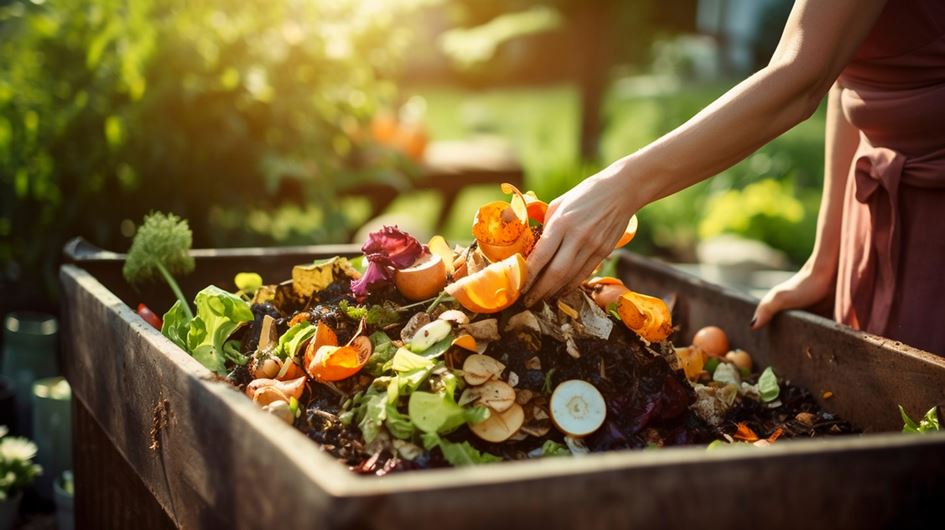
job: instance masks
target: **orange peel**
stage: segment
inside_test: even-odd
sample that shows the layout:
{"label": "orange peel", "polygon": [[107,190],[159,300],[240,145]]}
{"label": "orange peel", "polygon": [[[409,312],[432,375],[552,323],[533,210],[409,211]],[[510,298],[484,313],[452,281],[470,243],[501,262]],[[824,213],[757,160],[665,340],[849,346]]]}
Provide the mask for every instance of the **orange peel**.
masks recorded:
{"label": "orange peel", "polygon": [[477,344],[475,338],[468,334],[464,334],[459,336],[452,341],[451,345],[476,353],[477,351]]}
{"label": "orange peel", "polygon": [[519,298],[527,276],[527,267],[524,257],[519,252],[503,260],[489,265],[480,271],[466,276],[447,286],[446,291],[449,295],[454,297],[465,309],[477,313],[495,313],[503,310],[514,304]]}
{"label": "orange peel", "polygon": [[319,321],[316,328],[315,334],[310,340],[305,350],[303,361],[306,369],[311,365],[317,351],[323,346],[335,346],[339,345],[337,336],[334,330],[326,322]]}
{"label": "orange peel", "polygon": [[635,236],[637,232],[638,226],[638,220],[635,214],[630,219],[630,220],[624,234],[621,237],[616,244],[614,248],[620,248],[624,246],[630,242]]}
{"label": "orange peel", "polygon": [[535,245],[535,236],[528,222],[528,213],[524,196],[513,186],[509,185],[514,193],[510,201],[494,201],[486,204],[479,208],[476,214],[472,231],[482,253],[492,261],[499,261],[512,256],[517,253],[527,256]]}
{"label": "orange peel", "polygon": [[620,296],[617,302],[617,312],[625,325],[640,336],[650,342],[657,342],[665,340],[672,333],[672,325],[671,314],[667,305],[661,299],[628,290]]}
{"label": "orange peel", "polygon": [[528,219],[533,220],[542,225],[544,222],[548,207],[548,203],[539,199],[533,190],[523,193],[515,186],[509,183],[502,183],[501,188],[502,192],[509,195],[517,195],[521,196],[525,204]]}
{"label": "orange peel", "polygon": [[331,382],[346,379],[358,373],[367,362],[373,352],[373,348],[369,338],[363,335],[354,338],[347,346],[337,346],[325,345],[318,348],[313,359],[305,368],[311,377],[318,381]]}

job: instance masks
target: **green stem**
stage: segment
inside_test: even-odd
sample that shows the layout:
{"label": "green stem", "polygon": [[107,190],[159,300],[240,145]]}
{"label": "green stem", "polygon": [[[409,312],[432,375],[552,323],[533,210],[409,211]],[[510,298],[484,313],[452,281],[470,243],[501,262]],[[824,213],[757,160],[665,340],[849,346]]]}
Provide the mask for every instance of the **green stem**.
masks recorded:
{"label": "green stem", "polygon": [[453,299],[447,293],[444,289],[434,300],[432,304],[427,308],[426,312],[428,313],[432,312],[445,298]]}
{"label": "green stem", "polygon": [[157,267],[177,298],[181,303],[189,319],[193,320],[194,316],[188,302],[184,297],[177,283],[169,272],[162,263],[156,263]]}

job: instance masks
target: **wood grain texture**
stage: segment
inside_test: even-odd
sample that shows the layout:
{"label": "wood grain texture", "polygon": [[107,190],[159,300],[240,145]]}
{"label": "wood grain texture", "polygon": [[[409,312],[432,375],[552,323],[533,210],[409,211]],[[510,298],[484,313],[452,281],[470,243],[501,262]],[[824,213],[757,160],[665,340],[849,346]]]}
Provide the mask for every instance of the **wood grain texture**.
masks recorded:
{"label": "wood grain texture", "polygon": [[[823,407],[870,431],[899,431],[903,425],[897,406],[901,404],[914,417],[920,417],[934,405],[945,405],[945,358],[880,337],[861,332],[813,314],[801,311],[791,311],[776,317],[769,326],[758,332],[752,332],[749,326],[757,301],[743,294],[716,286],[656,262],[626,252],[618,270],[634,289],[658,296],[676,294],[678,308],[674,313],[681,330],[675,343],[689,344],[696,330],[708,325],[716,325],[726,330],[732,345],[748,351],[761,366],[772,366],[778,374],[811,391]],[[832,397],[826,400],[821,397],[824,391],[831,391]]]}
{"label": "wood grain texture", "polygon": [[[945,500],[945,435],[913,436],[878,434],[822,440],[781,442],[765,450],[735,450],[707,453],[700,447],[600,454],[578,459],[563,458],[401,474],[379,479],[354,476],[300,433],[258,410],[249,400],[213,378],[207,370],[139,319],[127,304],[141,300],[160,306],[122,284],[119,260],[91,260],[62,268],[65,368],[77,399],[174,525],[185,528],[443,528],[522,527],[565,528],[606,528],[639,525],[668,527],[731,528],[733,522],[756,522],[771,526],[886,528],[905,527],[931,520]],[[892,427],[881,411],[885,400],[909,399],[910,407],[938,394],[945,382],[939,361],[919,352],[882,344],[801,314],[787,314],[762,336],[730,330],[735,344],[746,344],[758,360],[794,377],[832,385],[839,396],[827,405],[873,407],[857,413],[879,430]],[[686,339],[694,327],[713,321],[732,327],[753,302],[696,281],[642,258],[627,256],[621,267],[635,288],[660,294],[679,293]],[[255,270],[267,278],[276,278],[287,266],[345,250],[313,248],[200,257],[184,291],[193,291],[236,270]],[[833,367],[821,351],[832,351],[840,368],[851,367],[870,384],[846,381],[849,371]],[[807,345],[815,349],[812,357],[824,363],[819,372],[796,359]],[[887,364],[873,370],[856,356],[885,360],[902,370],[895,381]],[[94,269],[102,282],[83,268]],[[716,490],[722,495],[697,495]]]}

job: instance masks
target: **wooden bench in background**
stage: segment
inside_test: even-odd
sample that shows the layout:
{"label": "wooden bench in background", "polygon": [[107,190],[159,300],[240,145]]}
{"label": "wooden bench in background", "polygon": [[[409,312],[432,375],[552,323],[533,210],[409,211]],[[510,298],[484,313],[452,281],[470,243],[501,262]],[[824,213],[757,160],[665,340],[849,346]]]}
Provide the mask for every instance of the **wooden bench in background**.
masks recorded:
{"label": "wooden bench in background", "polygon": [[443,196],[443,203],[434,230],[442,229],[461,190],[471,186],[509,183],[524,189],[524,173],[521,163],[508,145],[499,141],[483,139],[484,140],[434,141],[427,146],[420,164],[421,173],[409,190],[403,190],[386,183],[369,183],[344,190],[343,195],[367,197],[371,205],[370,219],[374,219],[385,211],[398,195],[406,191],[437,191]]}

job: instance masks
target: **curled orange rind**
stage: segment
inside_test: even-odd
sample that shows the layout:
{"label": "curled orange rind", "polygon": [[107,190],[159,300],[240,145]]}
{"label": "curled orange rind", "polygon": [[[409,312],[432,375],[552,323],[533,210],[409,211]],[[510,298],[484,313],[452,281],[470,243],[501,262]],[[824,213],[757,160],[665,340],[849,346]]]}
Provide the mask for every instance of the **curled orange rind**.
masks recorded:
{"label": "curled orange rind", "polygon": [[516,187],[509,183],[502,183],[501,188],[503,193],[515,196],[521,196],[524,202],[528,219],[533,220],[540,224],[544,223],[546,213],[548,208],[548,204],[538,198],[534,191],[530,191],[523,193]]}
{"label": "curled orange rind", "polygon": [[671,315],[668,307],[661,299],[627,290],[617,301],[617,311],[624,324],[630,329],[649,342],[657,342],[665,340],[672,333],[672,326]]}
{"label": "curled orange rind", "polygon": [[501,261],[491,264],[479,271],[464,277],[451,284],[447,285],[446,292],[457,300],[465,309],[477,313],[496,313],[509,307],[517,301],[521,293],[527,274],[526,262],[522,254],[517,253]]}
{"label": "curled orange rind", "polygon": [[318,348],[311,362],[305,367],[311,377],[318,381],[329,382],[342,380],[357,374],[367,362],[373,351],[372,343],[367,336],[362,335],[354,338],[348,345],[342,346],[325,345]]}

